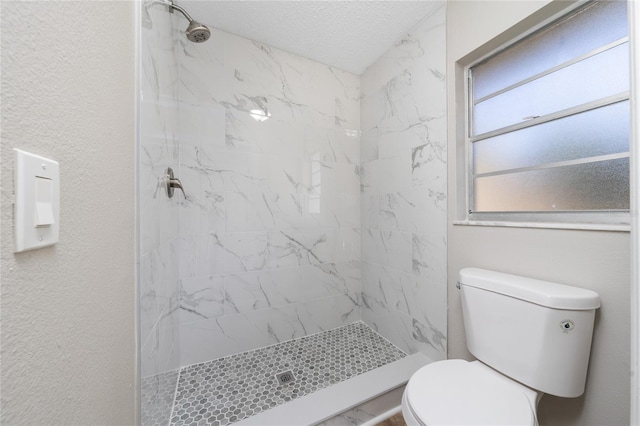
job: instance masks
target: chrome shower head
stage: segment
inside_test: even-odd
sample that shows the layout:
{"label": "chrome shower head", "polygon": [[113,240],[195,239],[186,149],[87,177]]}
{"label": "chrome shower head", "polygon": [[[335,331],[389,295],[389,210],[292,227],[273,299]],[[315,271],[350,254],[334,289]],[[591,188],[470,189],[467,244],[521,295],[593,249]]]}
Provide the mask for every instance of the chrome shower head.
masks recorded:
{"label": "chrome shower head", "polygon": [[171,1],[172,2],[166,3],[172,13],[174,9],[178,11],[190,22],[186,30],[186,35],[189,40],[196,43],[200,43],[208,40],[211,34],[209,28],[202,24],[192,19],[190,15],[181,7],[175,4]]}
{"label": "chrome shower head", "polygon": [[186,30],[186,35],[189,40],[196,43],[200,43],[206,41],[210,38],[211,33],[208,27],[196,21],[191,20]]}

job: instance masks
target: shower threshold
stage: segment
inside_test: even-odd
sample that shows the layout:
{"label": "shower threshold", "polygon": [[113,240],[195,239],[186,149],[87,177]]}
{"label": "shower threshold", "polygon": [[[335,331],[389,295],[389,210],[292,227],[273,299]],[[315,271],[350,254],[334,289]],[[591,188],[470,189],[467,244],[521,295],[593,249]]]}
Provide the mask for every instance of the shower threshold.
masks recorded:
{"label": "shower threshold", "polygon": [[[405,358],[406,354],[362,322],[352,324],[312,335],[194,365],[183,367],[180,371],[169,425],[230,425],[280,406],[279,411],[286,408],[283,404],[296,400],[297,407],[305,407],[301,397],[307,396],[334,385]],[[366,382],[360,381],[359,388]]]}

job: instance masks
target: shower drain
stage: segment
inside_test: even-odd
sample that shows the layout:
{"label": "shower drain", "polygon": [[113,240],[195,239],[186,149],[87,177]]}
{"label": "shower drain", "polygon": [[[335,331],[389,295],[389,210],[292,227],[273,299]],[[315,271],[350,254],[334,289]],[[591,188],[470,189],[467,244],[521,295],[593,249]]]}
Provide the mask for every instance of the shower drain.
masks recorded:
{"label": "shower drain", "polygon": [[282,385],[294,382],[295,378],[292,371],[285,371],[287,372],[283,372],[276,374],[276,377],[280,385],[281,384]]}

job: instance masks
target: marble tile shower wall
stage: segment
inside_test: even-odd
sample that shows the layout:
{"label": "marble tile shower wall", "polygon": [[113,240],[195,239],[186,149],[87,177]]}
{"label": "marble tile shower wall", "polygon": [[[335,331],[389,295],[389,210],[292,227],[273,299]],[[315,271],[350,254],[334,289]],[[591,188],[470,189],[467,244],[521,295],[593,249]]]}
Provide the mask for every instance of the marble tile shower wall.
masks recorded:
{"label": "marble tile shower wall", "polygon": [[[179,205],[175,198],[170,199],[159,185],[168,166],[177,167],[179,152],[176,137],[178,126],[177,102],[178,94],[177,76],[178,69],[174,53],[174,18],[162,6],[149,8],[141,13],[143,20],[140,31],[141,43],[139,125],[138,203],[139,255],[139,301],[141,352],[141,374],[144,392],[142,399],[143,424],[153,424],[148,416],[168,417],[171,405],[166,396],[173,396],[177,375],[177,369],[180,365],[178,326],[179,286],[177,246],[179,233],[178,214]],[[143,2],[138,2],[139,7],[144,8]]]}
{"label": "marble tile shower wall", "polygon": [[[360,319],[361,274],[360,269],[360,80],[358,76],[221,31],[214,30],[207,43],[193,44],[179,37],[180,106],[179,111],[180,167],[179,174],[187,194],[180,210],[180,356],[182,365],[200,362],[344,325]],[[265,121],[255,120],[251,110],[271,116]]]}
{"label": "marble tile shower wall", "polygon": [[361,129],[362,195],[362,251],[363,321],[408,353],[421,352],[435,360],[446,358],[446,172],[445,9],[445,2],[434,2],[432,12],[399,43],[376,62],[362,77]]}

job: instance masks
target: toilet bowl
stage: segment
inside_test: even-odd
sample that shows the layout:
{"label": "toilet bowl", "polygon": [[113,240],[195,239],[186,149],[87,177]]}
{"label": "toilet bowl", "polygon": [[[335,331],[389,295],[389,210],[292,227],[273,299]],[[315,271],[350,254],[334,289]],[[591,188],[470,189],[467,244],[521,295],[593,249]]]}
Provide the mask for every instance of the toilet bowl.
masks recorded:
{"label": "toilet bowl", "polygon": [[439,425],[520,425],[537,426],[536,406],[541,394],[504,376],[478,361],[469,362],[465,360],[446,360],[432,363],[420,369],[412,376],[405,389],[402,400],[402,412],[408,426]]}
{"label": "toilet bowl", "polygon": [[473,362],[457,359],[434,362],[418,370],[410,379],[403,394],[402,411],[408,425],[537,425],[536,408],[544,392],[561,397],[574,398],[584,393],[596,309],[601,305],[599,295],[590,290],[477,268],[467,268],[460,271],[458,280],[467,347],[478,360]]}

